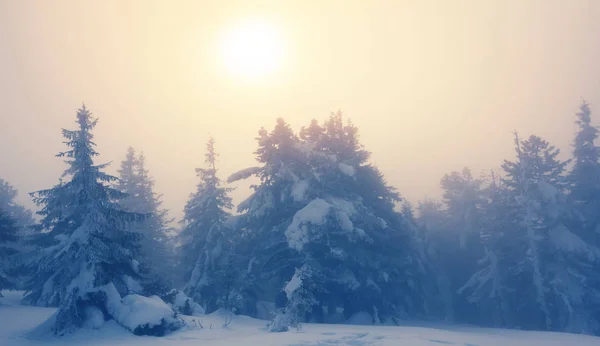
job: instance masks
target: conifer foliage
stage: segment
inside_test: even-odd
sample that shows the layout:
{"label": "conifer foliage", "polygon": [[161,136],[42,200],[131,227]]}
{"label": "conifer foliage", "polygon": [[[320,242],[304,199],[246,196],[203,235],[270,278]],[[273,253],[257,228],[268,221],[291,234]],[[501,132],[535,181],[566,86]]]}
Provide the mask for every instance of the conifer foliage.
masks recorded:
{"label": "conifer foliage", "polygon": [[[18,239],[18,229],[15,222],[9,214],[2,209],[0,209],[0,290],[13,289],[16,287],[14,278],[10,270],[9,258],[18,252],[14,249],[14,245]],[[0,293],[0,297],[2,297],[1,291]]]}
{"label": "conifer foliage", "polygon": [[218,155],[215,150],[215,141],[212,137],[207,141],[205,157],[206,168],[196,168],[197,175],[200,179],[195,192],[191,194],[184,210],[184,228],[181,233],[182,244],[182,264],[186,270],[186,284],[183,290],[186,294],[201,303],[208,313],[220,308],[229,308],[233,287],[233,280],[238,279],[234,271],[238,269],[234,264],[236,260],[233,248],[234,235],[231,228],[227,226],[226,222],[230,215],[229,211],[233,206],[229,194],[232,189],[224,186],[217,175],[216,161]]}
{"label": "conifer foliage", "polygon": [[[31,193],[35,202],[42,207],[39,213],[42,217],[41,225],[46,232],[39,240],[40,249],[33,263],[35,273],[26,285],[27,293],[24,299],[29,303],[42,306],[58,306],[52,329],[59,336],[82,326],[86,319],[87,307],[98,305],[94,293],[103,287],[113,287],[122,295],[128,293],[130,284],[139,277],[137,260],[139,234],[127,230],[131,222],[141,220],[141,215],[122,210],[117,201],[125,196],[122,192],[109,186],[118,179],[102,171],[107,164],[94,165],[93,159],[97,154],[92,132],[97,122],[84,105],[76,114],[77,130],[62,130],[68,150],[58,154],[68,165],[59,183],[52,188]],[[97,307],[103,311],[107,308]]]}
{"label": "conifer foliage", "polygon": [[[320,278],[304,288],[314,299],[293,301],[285,310],[303,311],[297,321],[331,321],[349,318],[357,312],[369,312],[376,323],[401,317],[416,316],[424,311],[423,293],[418,283],[422,279],[423,267],[415,249],[413,235],[404,224],[400,215],[394,211],[395,203],[401,200],[399,194],[389,186],[377,168],[368,162],[369,154],[359,142],[356,127],[350,122],[345,123],[339,111],[330,116],[322,127],[315,120],[297,136],[283,119],[278,119],[272,132],[260,129],[256,154],[259,167],[252,167],[230,176],[230,182],[253,174],[260,179],[260,184],[254,187],[254,193],[237,207],[241,213],[240,224],[244,235],[242,248],[251,263],[250,271],[255,279],[252,289],[257,299],[274,300],[286,282],[293,280],[297,268],[302,268],[301,273]],[[280,318],[274,324],[276,330],[285,330]],[[338,308],[343,308],[344,316],[337,315]],[[303,307],[299,306],[303,301],[311,304]]]}
{"label": "conifer foliage", "polygon": [[168,217],[168,210],[162,208],[161,195],[154,192],[154,182],[146,166],[144,153],[137,155],[133,148],[129,147],[125,158],[122,162],[119,171],[119,180],[114,186],[119,190],[125,193],[124,198],[119,199],[119,203],[122,208],[128,211],[146,215],[146,219],[133,225],[131,229],[141,235],[140,246],[140,254],[139,261],[141,265],[141,273],[145,277],[142,281],[145,292],[151,294],[163,294],[169,289],[174,278],[172,268],[174,264],[174,254],[171,248],[168,234],[171,230],[170,224],[173,220]]}
{"label": "conifer foliage", "polygon": [[16,199],[18,192],[9,182],[0,178],[0,207],[8,216],[14,220],[15,226],[19,228],[19,232],[23,234],[31,233],[30,227],[35,223],[31,212],[32,211],[17,203]]}

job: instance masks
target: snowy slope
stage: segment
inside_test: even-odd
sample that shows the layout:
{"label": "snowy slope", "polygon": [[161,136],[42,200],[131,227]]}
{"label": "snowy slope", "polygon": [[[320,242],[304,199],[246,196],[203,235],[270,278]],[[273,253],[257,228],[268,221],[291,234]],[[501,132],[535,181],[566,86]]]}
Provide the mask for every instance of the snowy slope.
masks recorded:
{"label": "snowy slope", "polygon": [[[301,332],[273,333],[265,332],[263,321],[237,315],[227,328],[223,328],[224,316],[217,314],[187,319],[192,326],[163,338],[135,336],[113,322],[108,323],[100,330],[84,329],[72,335],[60,339],[46,335],[37,335],[31,331],[54,313],[54,309],[19,306],[20,293],[14,292],[2,292],[7,296],[0,301],[0,346],[61,345],[135,346],[133,345],[156,346],[166,345],[173,346],[223,345],[266,346],[284,345],[297,346],[327,346],[340,345],[363,346],[441,346],[446,345],[469,346],[600,346],[600,338],[588,336],[558,333],[529,332],[449,326],[445,327],[388,327],[305,324]],[[192,321],[195,319],[202,322],[203,329]]]}

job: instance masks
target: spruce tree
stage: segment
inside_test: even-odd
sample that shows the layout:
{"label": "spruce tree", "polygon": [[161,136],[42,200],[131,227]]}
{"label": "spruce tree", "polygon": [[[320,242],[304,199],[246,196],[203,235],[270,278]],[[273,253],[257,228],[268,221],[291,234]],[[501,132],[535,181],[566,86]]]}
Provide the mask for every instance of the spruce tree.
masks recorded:
{"label": "spruce tree", "polygon": [[570,209],[566,195],[568,186],[563,172],[568,162],[559,160],[559,151],[540,137],[532,136],[527,140],[522,141],[515,135],[516,161],[505,161],[503,168],[506,175],[502,182],[504,189],[499,192],[500,201],[493,201],[491,212],[496,214],[496,218],[486,217],[496,225],[489,225],[485,240],[487,256],[484,269],[476,273],[468,285],[476,295],[472,297],[481,300],[481,289],[487,286],[491,291],[482,307],[495,305],[504,326],[517,326],[521,328],[593,333],[599,332],[598,308],[600,300],[599,289],[600,275],[591,268],[597,267],[599,250],[592,244],[585,242],[569,224]]}
{"label": "spruce tree", "polygon": [[[393,321],[395,317],[414,316],[423,312],[423,293],[419,285],[423,272],[423,268],[412,232],[405,227],[401,216],[393,210],[400,197],[387,183],[377,168],[368,163],[369,154],[359,142],[356,127],[350,122],[344,123],[340,112],[331,115],[321,128],[315,121],[298,137],[282,119],[278,119],[272,132],[260,129],[256,154],[259,167],[253,167],[232,176],[231,181],[254,174],[262,181],[254,189],[254,193],[237,208],[243,213],[240,222],[244,232],[243,245],[251,263],[250,268],[257,280],[252,290],[257,298],[272,301],[279,295],[283,283],[290,280],[298,268],[304,268],[324,280],[317,281],[311,291],[317,301],[303,320],[321,321],[348,318],[361,311],[370,312],[374,322]],[[344,316],[336,316],[337,308],[344,308]],[[328,313],[323,314],[324,307],[328,307]]]}
{"label": "spruce tree", "polygon": [[85,105],[77,113],[77,130],[63,129],[62,133],[69,150],[58,154],[68,165],[59,184],[49,189],[32,193],[35,202],[43,209],[38,213],[42,216],[41,225],[46,232],[40,237],[39,244],[44,247],[37,255],[33,263],[35,273],[26,285],[27,293],[24,300],[29,303],[42,306],[59,306],[52,327],[55,334],[62,335],[82,326],[86,318],[86,308],[98,305],[94,293],[103,287],[116,289],[122,295],[129,292],[131,282],[139,278],[137,260],[139,235],[127,230],[131,222],[142,219],[139,214],[123,211],[116,201],[124,197],[122,192],[109,186],[118,179],[102,171],[107,164],[94,165],[93,158],[98,155],[94,148],[92,129],[97,125],[97,119],[93,119]]}
{"label": "spruce tree", "polygon": [[140,197],[141,184],[139,175],[137,173],[139,162],[134,147],[128,147],[125,159],[121,163],[118,172],[118,179],[115,184],[115,188],[127,194],[119,202],[122,208],[131,211],[139,212],[140,208]]}
{"label": "spruce tree", "polygon": [[483,213],[487,200],[483,187],[483,180],[475,179],[468,168],[464,168],[461,172],[452,172],[444,176],[441,181],[441,186],[443,191],[444,213],[445,217],[444,226],[446,233],[439,236],[436,246],[440,255],[440,265],[450,281],[450,294],[454,297],[452,311],[457,321],[474,323],[480,316],[473,316],[474,312],[472,307],[460,296],[455,294],[469,279],[477,268],[476,261],[483,257],[484,250],[480,240]]}
{"label": "spruce tree", "polygon": [[569,181],[571,190],[570,197],[574,204],[579,216],[576,220],[579,224],[582,231],[580,235],[585,239],[600,245],[600,236],[598,236],[598,232],[600,225],[600,219],[598,216],[598,210],[600,210],[600,156],[598,147],[595,146],[595,141],[598,137],[598,129],[591,124],[591,113],[589,105],[584,101],[580,107],[580,112],[576,113],[578,130],[574,142],[573,158],[574,164],[569,176]]}
{"label": "spruce tree", "polygon": [[455,292],[466,298],[468,302],[478,309],[478,313],[472,312],[468,315],[460,316],[462,320],[490,327],[517,327],[517,316],[514,315],[515,293],[513,287],[509,285],[512,274],[511,269],[517,266],[521,255],[519,246],[515,246],[514,237],[521,232],[517,212],[511,193],[493,172],[491,182],[484,191],[488,199],[482,211],[480,241],[484,253],[477,262],[477,268],[472,268],[472,276]]}
{"label": "spruce tree", "polygon": [[137,232],[141,235],[139,260],[141,265],[141,272],[144,277],[142,282],[145,293],[163,295],[172,285],[172,280],[176,279],[173,274],[172,267],[175,263],[174,254],[170,248],[167,234],[171,229],[168,223],[172,222],[168,215],[168,210],[161,208],[161,195],[154,193],[154,182],[146,168],[145,157],[142,152],[137,157],[135,151],[131,146],[127,151],[126,157],[122,162],[119,171],[119,180],[115,187],[127,195],[118,201],[125,210],[146,215],[146,219],[133,225],[131,230]]}
{"label": "spruce tree", "polygon": [[190,197],[184,209],[184,228],[180,235],[183,243],[182,250],[182,264],[186,270],[186,283],[184,291],[188,296],[201,303],[208,313],[212,312],[219,308],[230,308],[230,300],[237,276],[236,256],[234,249],[234,235],[230,227],[225,224],[230,215],[229,211],[233,206],[229,194],[233,189],[224,186],[218,177],[216,165],[217,155],[214,146],[215,142],[212,137],[207,141],[205,158],[206,168],[197,168],[196,172],[200,180],[196,190]]}
{"label": "spruce tree", "polygon": [[17,203],[16,199],[18,192],[13,186],[6,181],[0,178],[0,208],[12,218],[15,222],[16,227],[19,228],[19,232],[23,234],[28,234],[32,233],[32,228],[34,221],[32,214],[32,211]]}
{"label": "spruce tree", "polygon": [[[15,243],[18,239],[18,228],[14,220],[4,209],[0,209],[0,290],[14,289],[16,288],[14,276],[10,269],[10,257],[18,252],[14,247]],[[2,295],[0,291],[0,298]]]}

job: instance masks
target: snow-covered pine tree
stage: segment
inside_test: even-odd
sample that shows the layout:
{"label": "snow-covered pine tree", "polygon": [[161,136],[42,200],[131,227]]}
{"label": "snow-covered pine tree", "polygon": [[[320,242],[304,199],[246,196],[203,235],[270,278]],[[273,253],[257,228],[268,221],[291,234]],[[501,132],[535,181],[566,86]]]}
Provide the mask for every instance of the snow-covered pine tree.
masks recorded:
{"label": "snow-covered pine tree", "polygon": [[473,178],[470,169],[465,168],[460,172],[453,172],[444,176],[441,181],[441,186],[443,190],[443,198],[450,224],[449,226],[457,233],[459,248],[478,256],[477,249],[479,243],[479,233],[481,229],[481,211],[487,201],[483,191],[483,180]]}
{"label": "snow-covered pine tree", "polygon": [[19,227],[19,233],[26,235],[33,233],[31,227],[35,222],[33,218],[32,211],[17,203],[16,199],[18,192],[13,186],[6,181],[0,178],[0,208],[14,220],[18,229]]}
{"label": "snow-covered pine tree", "polygon": [[125,158],[121,163],[119,171],[119,179],[115,187],[127,195],[118,202],[125,210],[147,215],[146,219],[132,226],[132,230],[141,234],[139,258],[141,273],[144,278],[142,282],[145,294],[151,294],[162,295],[169,290],[174,279],[172,268],[175,263],[174,253],[169,245],[167,233],[172,229],[169,225],[173,220],[168,217],[168,210],[161,208],[162,203],[160,195],[154,192],[154,181],[150,175],[145,163],[145,156],[141,152],[137,157],[134,148],[129,147]]}
{"label": "snow-covered pine tree", "polygon": [[69,151],[58,153],[57,157],[64,157],[68,167],[62,177],[67,179],[52,188],[31,193],[35,202],[43,208],[39,213],[42,217],[41,225],[47,232],[40,235],[39,244],[43,247],[33,262],[35,273],[26,285],[27,293],[23,301],[42,306],[59,306],[52,327],[54,334],[62,335],[82,326],[90,307],[105,312],[106,308],[99,305],[91,296],[103,287],[126,295],[131,285],[139,277],[136,259],[139,235],[126,230],[130,223],[141,219],[142,215],[123,211],[116,201],[123,198],[123,193],[109,186],[116,178],[101,171],[108,165],[94,165],[93,158],[99,153],[95,152],[92,131],[97,122],[92,116],[84,105],[77,113],[77,130],[62,130]]}
{"label": "snow-covered pine tree", "polygon": [[157,194],[154,190],[154,181],[146,167],[146,161],[143,151],[138,156],[136,172],[140,180],[140,191],[138,196],[140,200],[142,209],[139,212],[148,214],[147,219],[141,222],[140,226],[143,234],[141,242],[141,260],[147,267],[152,282],[159,284],[153,288],[147,286],[145,291],[149,294],[161,294],[178,279],[173,274],[172,268],[175,263],[175,254],[171,245],[169,237],[169,233],[173,230],[170,224],[175,220],[169,217],[169,210],[162,207],[162,194]]}
{"label": "snow-covered pine tree", "polygon": [[580,236],[588,242],[593,242],[600,247],[600,219],[598,211],[600,210],[600,152],[594,141],[598,138],[598,128],[591,124],[591,113],[590,108],[587,102],[583,101],[580,107],[580,111],[576,114],[577,118],[576,122],[578,129],[574,142],[573,158],[574,164],[569,176],[570,190],[571,188],[570,198],[573,202],[576,210],[579,214],[577,221],[581,229]]}
{"label": "snow-covered pine tree", "polygon": [[[553,318],[549,302],[550,279],[544,269],[552,258],[545,256],[544,251],[548,248],[549,232],[560,223],[558,205],[556,200],[565,187],[565,182],[562,176],[567,162],[560,162],[557,157],[560,151],[552,146],[546,141],[536,136],[532,136],[527,140],[521,142],[515,133],[515,144],[517,155],[517,161],[505,161],[502,167],[506,173],[506,177],[503,182],[511,191],[514,202],[518,209],[518,215],[521,231],[517,238],[525,248],[520,258],[520,262],[513,270],[517,273],[513,278],[515,287],[520,287],[520,294],[524,301],[515,308],[524,328],[541,329],[552,329]],[[545,203],[547,198],[554,199],[552,204]]]}
{"label": "snow-covered pine tree", "polygon": [[[309,173],[310,169],[305,156],[301,150],[299,139],[284,119],[278,118],[274,129],[270,132],[261,127],[257,136],[258,148],[255,152],[256,159],[261,166],[248,168],[229,176],[228,183],[253,176],[259,177],[260,183],[252,186],[253,194],[237,206],[242,214],[239,218],[239,225],[242,230],[242,240],[238,247],[238,252],[249,258],[247,274],[256,277],[255,281],[248,280],[249,287],[245,295],[248,300],[254,299],[272,301],[279,292],[284,282],[289,280],[301,263],[297,252],[289,247],[284,235],[285,223],[289,223],[294,214],[299,208],[294,199],[303,199],[306,186],[302,181]],[[249,302],[250,308],[243,312],[252,316],[257,313],[253,303]]]}
{"label": "snow-covered pine tree", "polygon": [[312,311],[312,307],[319,304],[315,296],[316,290],[318,286],[317,282],[323,279],[317,276],[321,271],[312,267],[311,264],[305,263],[301,268],[297,269],[289,282],[287,282],[282,292],[285,296],[285,306],[277,310],[275,317],[268,326],[270,332],[283,332],[288,331],[290,327],[300,329],[302,323]]}
{"label": "snow-covered pine tree", "polygon": [[480,240],[480,234],[482,230],[482,222],[483,210],[487,202],[483,186],[483,180],[475,179],[468,168],[464,168],[461,172],[452,172],[444,176],[441,181],[441,185],[443,192],[444,212],[446,216],[445,227],[447,234],[439,236],[437,246],[441,260],[440,264],[444,269],[445,273],[450,280],[451,293],[454,298],[452,310],[456,321],[474,323],[478,320],[473,318],[473,306],[456,293],[469,279],[477,268],[476,261],[483,257],[484,249]]}
{"label": "snow-covered pine tree", "polygon": [[131,211],[137,211],[140,207],[141,182],[138,174],[137,173],[138,160],[135,149],[132,147],[128,147],[125,159],[122,161],[118,170],[118,179],[115,183],[115,188],[126,194],[119,202],[120,206],[124,209]]}
{"label": "snow-covered pine tree", "polygon": [[[368,163],[369,154],[358,141],[357,128],[350,123],[343,124],[342,116],[339,112],[330,116],[320,131],[314,121],[310,127],[317,136],[308,136],[304,129],[301,141],[282,119],[278,119],[275,129],[270,133],[263,129],[259,132],[257,158],[261,166],[247,169],[233,176],[230,180],[254,174],[261,179],[252,196],[239,205],[239,210],[243,212],[244,243],[250,253],[251,269],[258,279],[255,288],[259,299],[273,300],[279,292],[275,288],[280,287],[294,275],[296,269],[309,262],[319,263],[318,275],[324,279],[316,284],[314,295],[318,302],[306,319],[318,321],[344,319],[336,314],[337,308],[343,308],[346,319],[359,312],[368,312],[375,323],[397,317],[413,316],[424,310],[423,293],[419,284],[423,270],[412,233],[403,226],[401,215],[394,211],[395,203],[400,200],[399,195],[387,183],[377,168]],[[322,315],[326,307],[328,311],[327,316]]]}
{"label": "snow-covered pine tree", "polygon": [[417,208],[418,216],[415,220],[417,227],[416,231],[422,251],[423,262],[426,263],[435,279],[435,284],[429,284],[428,290],[427,303],[429,307],[428,312],[428,317],[435,319],[442,319],[447,322],[455,321],[454,304],[455,297],[453,289],[453,280],[451,280],[449,266],[447,262],[448,252],[457,253],[458,249],[455,235],[449,227],[448,216],[442,203],[438,201],[430,199],[426,199],[418,204]]}
{"label": "snow-covered pine tree", "polygon": [[516,316],[514,316],[513,308],[516,303],[510,299],[515,298],[513,288],[509,286],[509,279],[511,275],[511,269],[516,267],[521,256],[521,247],[516,246],[513,237],[518,238],[514,233],[519,233],[520,229],[518,217],[514,201],[510,193],[492,171],[490,184],[484,189],[488,200],[482,211],[480,241],[483,248],[483,256],[476,262],[477,266],[469,279],[456,291],[459,295],[463,296],[478,309],[478,313],[463,315],[461,319],[484,326],[495,327],[515,327]]}
{"label": "snow-covered pine tree", "polygon": [[522,142],[515,136],[517,161],[505,161],[503,168],[506,175],[502,182],[505,189],[499,197],[503,199],[501,204],[492,203],[494,210],[500,217],[495,220],[496,228],[490,228],[489,238],[485,242],[488,252],[484,269],[475,274],[467,286],[476,292],[486,286],[492,289],[489,296],[496,298],[505,326],[514,326],[527,329],[538,329],[593,333],[599,332],[598,308],[600,299],[598,288],[600,276],[592,268],[598,265],[598,249],[585,241],[568,227],[570,210],[566,196],[567,183],[563,173],[567,163],[558,159],[559,151],[539,137],[533,136]]}
{"label": "snow-covered pine tree", "polygon": [[184,291],[188,296],[201,303],[208,314],[220,308],[230,308],[230,300],[235,284],[239,277],[236,272],[239,268],[233,263],[237,259],[233,250],[235,238],[231,228],[224,224],[230,215],[229,211],[233,206],[229,194],[233,189],[224,186],[218,177],[216,165],[217,155],[214,147],[215,141],[212,137],[207,141],[205,158],[206,168],[197,168],[196,172],[200,180],[196,190],[190,197],[184,209],[184,227],[180,235],[183,244],[181,248],[182,256],[182,264],[186,269],[186,283]]}
{"label": "snow-covered pine tree", "polygon": [[13,289],[16,288],[15,279],[10,271],[9,257],[17,253],[17,251],[14,247],[15,242],[18,240],[18,228],[14,219],[6,212],[0,208],[0,297],[2,297],[1,290]]}

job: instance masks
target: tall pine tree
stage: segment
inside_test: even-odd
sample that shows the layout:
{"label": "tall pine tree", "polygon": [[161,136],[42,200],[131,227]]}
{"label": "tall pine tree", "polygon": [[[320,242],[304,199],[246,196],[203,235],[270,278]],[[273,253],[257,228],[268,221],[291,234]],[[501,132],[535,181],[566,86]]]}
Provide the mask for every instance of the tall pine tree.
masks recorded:
{"label": "tall pine tree", "polygon": [[125,193],[125,198],[118,200],[121,206],[128,211],[147,215],[146,219],[132,226],[132,230],[141,235],[139,260],[144,278],[143,283],[144,291],[149,294],[163,294],[172,285],[172,281],[176,279],[173,274],[172,267],[175,263],[174,254],[171,248],[167,233],[172,229],[169,225],[173,220],[168,217],[168,210],[161,208],[161,195],[154,193],[154,182],[147,169],[143,152],[136,156],[135,150],[131,147],[127,151],[126,158],[120,163],[119,178],[116,188]]}
{"label": "tall pine tree", "polygon": [[129,291],[129,283],[139,277],[136,258],[139,238],[138,234],[126,230],[130,223],[141,219],[140,215],[123,211],[116,201],[124,197],[122,192],[109,186],[118,179],[103,172],[106,164],[94,165],[93,158],[98,155],[94,148],[92,131],[97,122],[84,105],[77,113],[77,130],[62,130],[69,150],[58,154],[68,165],[59,184],[49,189],[32,193],[35,202],[43,208],[39,213],[42,217],[41,226],[47,231],[40,240],[40,246],[51,243],[40,251],[33,262],[36,271],[26,286],[27,292],[24,300],[32,304],[44,306],[59,306],[52,328],[55,334],[62,335],[82,326],[86,318],[86,307],[98,305],[90,296],[102,287],[113,286],[123,295]]}
{"label": "tall pine tree", "polygon": [[485,240],[487,255],[484,269],[475,274],[468,284],[480,302],[486,297],[476,293],[485,286],[492,290],[481,307],[495,306],[500,309],[501,322],[506,326],[516,326],[527,329],[557,330],[575,332],[595,333],[599,331],[598,306],[600,299],[598,287],[600,276],[593,268],[598,265],[598,249],[592,244],[586,243],[568,223],[570,211],[566,196],[567,184],[564,173],[567,162],[558,159],[559,151],[540,137],[532,136],[527,140],[522,141],[515,135],[516,161],[505,161],[503,168],[506,175],[502,182],[505,189],[499,192],[499,200],[492,200],[493,209],[488,210],[497,213],[495,219],[489,216],[490,225]]}
{"label": "tall pine tree", "polygon": [[576,210],[579,214],[577,220],[582,231],[580,235],[585,239],[600,246],[600,219],[598,211],[600,210],[600,153],[599,148],[595,146],[595,141],[598,137],[598,129],[591,124],[591,113],[589,105],[584,101],[580,107],[580,112],[576,113],[578,130],[574,142],[573,158],[574,164],[572,170],[569,175],[569,181],[571,190],[570,197],[574,204]]}
{"label": "tall pine tree", "polygon": [[185,226],[180,235],[183,243],[182,250],[182,265],[186,270],[186,284],[184,290],[186,294],[202,304],[208,314],[219,308],[230,308],[230,301],[234,285],[233,280],[238,279],[235,270],[234,235],[231,228],[226,226],[225,222],[230,215],[229,211],[233,206],[229,194],[233,189],[224,186],[218,177],[216,165],[217,155],[214,146],[215,142],[212,137],[207,141],[205,158],[206,168],[197,168],[196,172],[200,180],[195,193],[191,194],[184,210],[184,221]]}

